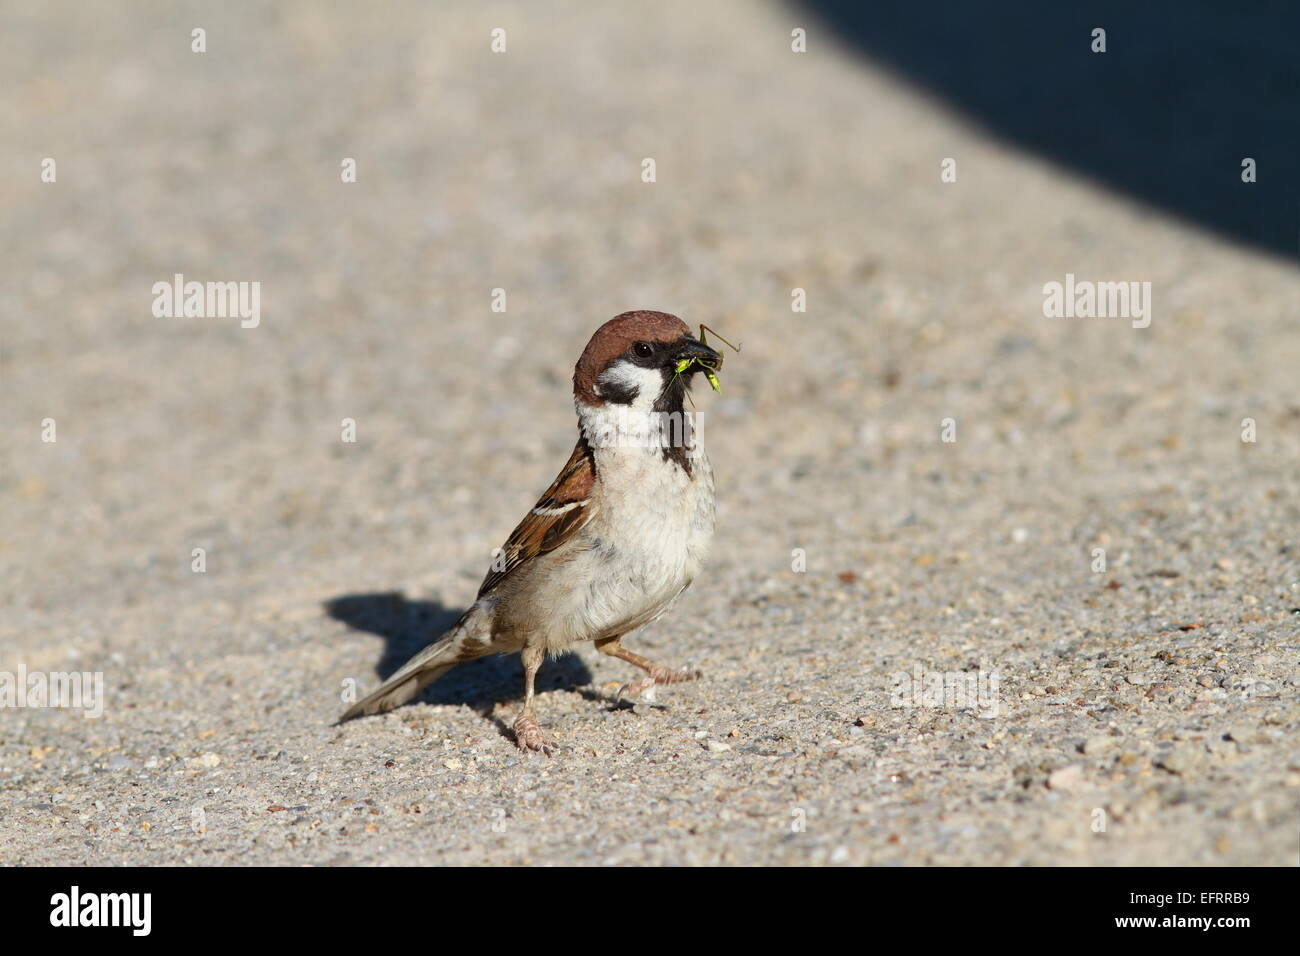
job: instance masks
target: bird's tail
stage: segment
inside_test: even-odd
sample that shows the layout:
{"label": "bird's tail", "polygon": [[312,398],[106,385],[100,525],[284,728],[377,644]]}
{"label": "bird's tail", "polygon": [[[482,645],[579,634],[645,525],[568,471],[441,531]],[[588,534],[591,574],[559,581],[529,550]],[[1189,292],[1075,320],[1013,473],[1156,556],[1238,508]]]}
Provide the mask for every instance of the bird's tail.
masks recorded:
{"label": "bird's tail", "polygon": [[371,715],[387,711],[410,700],[458,663],[491,653],[487,643],[479,633],[483,628],[482,615],[472,608],[454,626],[441,637],[414,656],[377,689],[350,707],[338,718],[340,723],[362,715]]}

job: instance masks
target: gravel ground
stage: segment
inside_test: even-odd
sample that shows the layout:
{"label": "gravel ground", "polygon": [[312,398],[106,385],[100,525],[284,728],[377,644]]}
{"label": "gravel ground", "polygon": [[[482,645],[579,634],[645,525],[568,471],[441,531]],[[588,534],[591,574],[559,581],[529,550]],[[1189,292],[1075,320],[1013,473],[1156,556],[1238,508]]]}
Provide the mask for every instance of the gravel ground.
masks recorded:
{"label": "gravel ground", "polygon": [[[833,43],[788,7],[731,1],[705,4],[252,4],[8,5],[0,33],[1,299],[0,670],[103,672],[104,715],[31,707],[0,713],[0,862],[11,864],[1297,864],[1300,781],[1300,418],[1297,265],[1233,247],[1008,148]],[[707,678],[624,708],[611,697],[628,668],[585,649],[543,667],[539,716],[564,748],[554,759],[519,756],[506,733],[522,693],[517,658],[467,664],[398,712],[334,727],[346,682],[369,688],[472,599],[493,550],[552,478],[573,444],[570,367],[593,328],[624,308],[665,309],[744,341],[717,395],[698,396],[721,492],[713,563],[677,608],[628,644],[668,664],[698,664]],[[1152,282],[1153,323],[1043,317],[1043,286],[1064,276]],[[261,282],[261,320],[153,317],[151,285],[173,277]],[[998,675],[979,701],[897,699],[895,673]],[[790,53],[790,29],[809,25],[808,53]],[[958,182],[939,182],[941,158],[958,158]],[[57,160],[57,182],[40,182],[41,158]],[[507,29],[507,52],[488,49],[493,27]],[[190,51],[194,26],[206,28],[207,53]],[[357,183],[340,182],[345,157],[356,158]]]}

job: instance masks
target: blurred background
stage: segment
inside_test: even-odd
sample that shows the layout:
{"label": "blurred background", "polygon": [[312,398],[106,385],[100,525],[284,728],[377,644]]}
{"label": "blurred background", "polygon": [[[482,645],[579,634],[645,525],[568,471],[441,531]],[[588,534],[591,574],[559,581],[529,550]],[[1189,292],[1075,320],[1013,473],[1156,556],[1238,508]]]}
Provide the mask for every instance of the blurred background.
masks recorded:
{"label": "blurred background", "polygon": [[[722,494],[714,564],[650,643],[665,660],[695,654],[719,679],[707,706],[787,719],[795,739],[819,740],[881,702],[883,674],[919,659],[958,668],[988,658],[1024,686],[1055,688],[1017,726],[1036,728],[967,776],[956,729],[921,740],[909,724],[886,749],[917,779],[940,767],[957,790],[884,796],[889,767],[800,764],[806,802],[821,799],[856,862],[1131,862],[1159,853],[1184,862],[1275,862],[1287,833],[1290,746],[1278,738],[1211,784],[1152,771],[1172,736],[1229,709],[1231,675],[1295,689],[1296,649],[1299,237],[1296,9],[1260,4],[1248,16],[1211,3],[1114,4],[747,2],[712,3],[3,3],[0,36],[0,503],[0,666],[106,668],[121,705],[102,723],[38,715],[8,742],[9,798],[79,782],[93,750],[143,764],[268,746],[323,748],[342,676],[373,682],[380,661],[402,656],[471,599],[491,555],[572,448],[571,365],[597,325],[627,308],[665,309],[741,342],[718,395],[697,395]],[[1090,767],[1134,812],[1128,841],[1101,846],[1037,797],[1001,823],[978,807],[1022,793],[1019,781],[1077,756],[1081,698],[1128,700],[1092,720],[1139,740],[1135,765]],[[1196,653],[1155,705],[1140,684],[1111,689],[1102,672],[1056,672],[1103,652],[1129,655],[1139,671],[1183,622],[1216,627],[1203,652],[1232,662],[1217,672]],[[1066,277],[1152,283],[1154,320],[1044,318],[1043,285]],[[179,272],[189,281],[259,281],[262,320],[153,317],[151,287]],[[483,722],[454,704],[515,694],[515,674],[481,670],[432,698],[468,729]],[[1279,732],[1300,719],[1291,703],[1230,704],[1236,716]],[[779,846],[751,836],[760,860],[825,861],[832,845]],[[605,661],[561,665],[551,691],[611,680]],[[20,860],[67,859],[34,828],[9,839]],[[717,821],[699,859],[716,862],[738,844]],[[379,850],[318,846],[319,860],[370,860]],[[964,823],[945,835],[929,826],[937,806]],[[95,852],[167,854],[123,839]],[[1088,568],[1098,545],[1116,562],[1109,577]],[[64,749],[43,763],[27,753],[56,738]],[[1242,158],[1257,160],[1258,182],[1242,183]],[[957,443],[938,441],[945,418],[956,421]],[[1241,442],[1242,419],[1257,422],[1258,442]],[[1107,52],[1091,52],[1093,28],[1106,29]],[[41,442],[43,419],[57,421],[57,443]],[[356,421],[357,443],[340,441],[342,420]],[[191,572],[193,548],[205,549],[207,572]],[[217,726],[215,742],[180,745]]]}

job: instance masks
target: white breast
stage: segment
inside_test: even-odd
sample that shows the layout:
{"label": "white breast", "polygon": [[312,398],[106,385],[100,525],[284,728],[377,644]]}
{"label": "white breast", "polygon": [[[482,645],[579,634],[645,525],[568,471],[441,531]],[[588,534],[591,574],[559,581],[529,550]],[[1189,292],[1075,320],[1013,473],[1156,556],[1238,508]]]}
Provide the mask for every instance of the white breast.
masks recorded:
{"label": "white breast", "polygon": [[[714,526],[714,478],[702,446],[692,451],[690,475],[678,464],[666,458],[662,448],[629,440],[594,447],[599,505],[591,520],[565,549],[565,578],[575,585],[556,599],[546,644],[557,649],[577,641],[612,636],[640,627],[662,614],[699,572],[708,554]],[[644,426],[634,420],[629,427],[633,433]],[[623,438],[636,438],[625,430]]]}

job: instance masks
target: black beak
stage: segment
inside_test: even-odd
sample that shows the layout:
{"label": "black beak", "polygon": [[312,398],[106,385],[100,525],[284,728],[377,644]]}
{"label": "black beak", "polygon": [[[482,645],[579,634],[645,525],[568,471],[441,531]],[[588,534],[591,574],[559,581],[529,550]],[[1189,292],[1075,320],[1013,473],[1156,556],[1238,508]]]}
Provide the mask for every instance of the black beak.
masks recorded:
{"label": "black beak", "polygon": [[708,364],[715,370],[720,369],[723,363],[723,356],[717,351],[693,338],[685,338],[673,354],[673,359],[675,363],[698,360]]}

